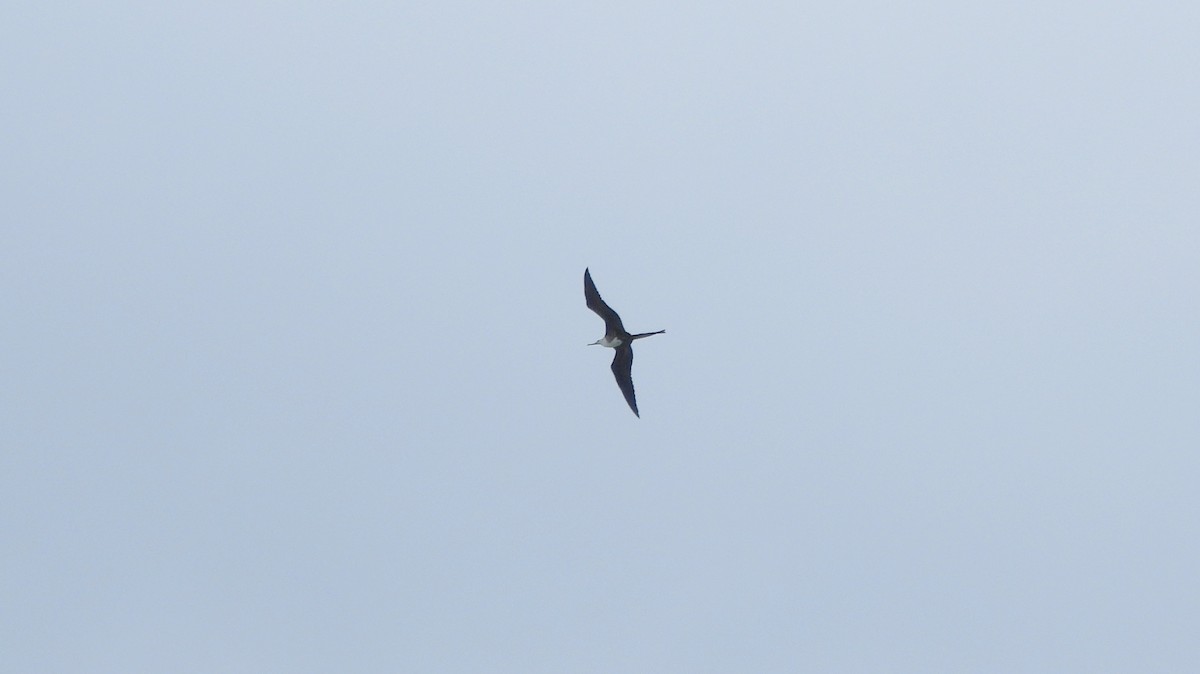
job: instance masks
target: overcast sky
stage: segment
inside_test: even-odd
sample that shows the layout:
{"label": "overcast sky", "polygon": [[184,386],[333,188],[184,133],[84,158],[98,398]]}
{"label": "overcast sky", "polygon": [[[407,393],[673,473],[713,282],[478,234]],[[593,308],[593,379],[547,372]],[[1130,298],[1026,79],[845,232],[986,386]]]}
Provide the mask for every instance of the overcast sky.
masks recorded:
{"label": "overcast sky", "polygon": [[[205,3],[8,3],[0,13],[0,669],[13,672],[546,672],[1200,672],[1200,7],[1188,2],[537,2]],[[584,307],[582,273],[585,267],[631,331],[668,330],[637,345],[634,372],[642,418],[633,417],[612,378],[601,320]]]}

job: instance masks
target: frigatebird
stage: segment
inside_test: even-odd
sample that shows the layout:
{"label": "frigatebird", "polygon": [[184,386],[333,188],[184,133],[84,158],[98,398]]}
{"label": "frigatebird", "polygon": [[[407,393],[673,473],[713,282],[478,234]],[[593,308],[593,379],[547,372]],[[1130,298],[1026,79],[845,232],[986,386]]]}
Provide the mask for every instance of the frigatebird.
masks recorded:
{"label": "frigatebird", "polygon": [[615,349],[615,355],[611,367],[617,383],[632,411],[640,418],[636,401],[634,387],[631,376],[633,357],[631,345],[632,341],[653,335],[665,333],[665,329],[647,333],[631,334],[625,330],[618,314],[603,301],[590,275],[590,270],[585,267],[584,286],[586,305],[604,320],[606,328],[605,337],[588,345],[597,345]]}

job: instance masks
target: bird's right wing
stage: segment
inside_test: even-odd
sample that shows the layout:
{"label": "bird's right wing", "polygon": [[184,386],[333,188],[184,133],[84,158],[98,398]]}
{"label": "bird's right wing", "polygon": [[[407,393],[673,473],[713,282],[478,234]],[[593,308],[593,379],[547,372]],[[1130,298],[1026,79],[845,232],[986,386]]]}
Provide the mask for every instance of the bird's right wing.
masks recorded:
{"label": "bird's right wing", "polygon": [[611,367],[617,383],[632,411],[640,418],[636,402],[634,386],[632,381],[631,372],[633,357],[632,349],[627,343],[616,348],[616,352]]}

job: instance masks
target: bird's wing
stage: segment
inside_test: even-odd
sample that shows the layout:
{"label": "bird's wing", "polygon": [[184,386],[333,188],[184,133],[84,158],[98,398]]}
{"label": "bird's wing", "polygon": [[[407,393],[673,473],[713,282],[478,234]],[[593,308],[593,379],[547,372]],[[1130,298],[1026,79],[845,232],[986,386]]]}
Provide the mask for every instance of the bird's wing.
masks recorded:
{"label": "bird's wing", "polygon": [[632,381],[631,372],[633,357],[632,349],[627,343],[615,348],[616,352],[611,367],[617,383],[632,411],[640,418],[636,402],[634,386]]}
{"label": "bird's wing", "polygon": [[625,332],[619,315],[605,303],[598,292],[588,269],[585,269],[584,284],[585,298],[587,307],[596,313],[606,322],[606,332],[613,334]]}

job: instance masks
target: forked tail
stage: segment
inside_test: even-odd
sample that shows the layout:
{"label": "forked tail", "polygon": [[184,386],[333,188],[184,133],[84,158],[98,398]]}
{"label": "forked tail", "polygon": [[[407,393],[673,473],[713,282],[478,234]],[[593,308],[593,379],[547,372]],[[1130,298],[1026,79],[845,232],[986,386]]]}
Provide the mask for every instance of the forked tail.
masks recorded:
{"label": "forked tail", "polygon": [[665,329],[653,332],[636,334],[631,335],[630,338],[631,341],[650,336],[665,333]]}

